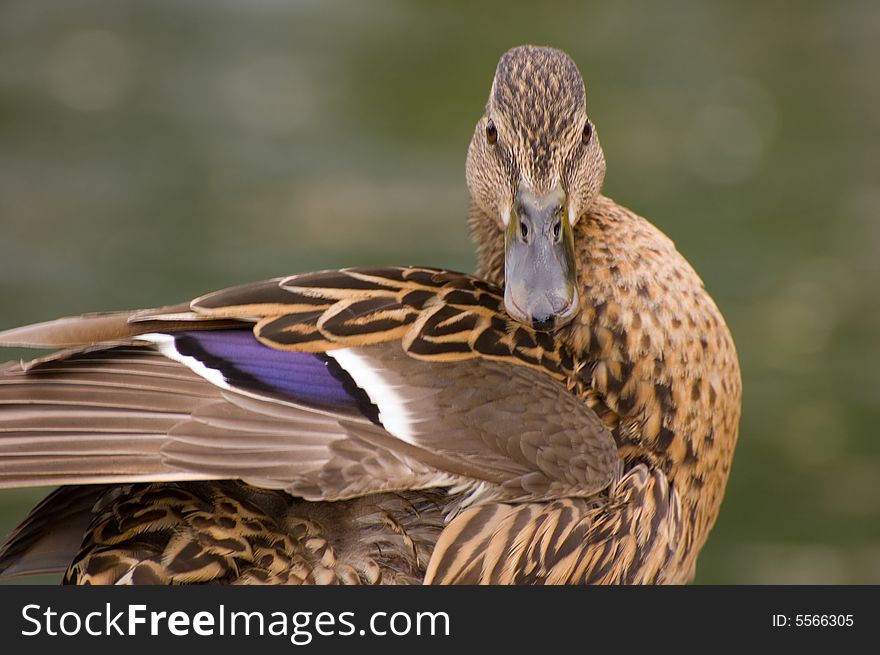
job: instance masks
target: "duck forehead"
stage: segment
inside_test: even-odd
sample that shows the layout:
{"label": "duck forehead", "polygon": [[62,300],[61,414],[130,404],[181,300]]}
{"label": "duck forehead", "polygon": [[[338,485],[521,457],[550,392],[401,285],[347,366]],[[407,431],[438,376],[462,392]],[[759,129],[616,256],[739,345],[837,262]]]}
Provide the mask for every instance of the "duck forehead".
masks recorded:
{"label": "duck forehead", "polygon": [[539,186],[552,183],[558,165],[572,145],[577,143],[585,111],[585,93],[583,81],[577,66],[566,54],[554,49],[525,46],[508,51],[502,58],[497,68],[489,103],[490,114],[509,137],[523,176],[532,180]]}

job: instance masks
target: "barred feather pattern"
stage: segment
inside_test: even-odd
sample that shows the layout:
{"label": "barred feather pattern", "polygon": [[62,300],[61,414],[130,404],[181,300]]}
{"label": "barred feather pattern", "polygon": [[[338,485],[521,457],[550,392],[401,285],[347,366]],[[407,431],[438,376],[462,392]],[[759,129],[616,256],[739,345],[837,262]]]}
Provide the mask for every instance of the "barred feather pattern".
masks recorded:
{"label": "barred feather pattern", "polygon": [[375,495],[336,503],[310,503],[281,492],[255,488],[235,481],[203,483],[136,484],[102,489],[85,540],[65,576],[65,584],[192,584],[215,583],[240,584],[420,584],[435,541],[442,530],[445,494],[439,491],[411,492]]}
{"label": "barred feather pattern", "polygon": [[[457,361],[476,358],[513,362],[532,368],[561,382],[571,391],[592,405],[598,402],[583,361],[577,358],[565,344],[546,332],[537,331],[510,318],[504,309],[502,289],[476,277],[446,270],[423,267],[390,267],[378,269],[345,269],[303,274],[269,281],[258,294],[251,284],[207,295],[193,301],[192,310],[202,319],[254,319],[257,339],[273,348],[303,352],[325,352],[336,348],[371,345],[398,339],[409,356],[425,361]],[[144,313],[133,318],[134,322],[161,319],[162,315]]]}
{"label": "barred feather pattern", "polygon": [[470,508],[457,517],[443,533],[426,576],[426,584],[655,584],[678,581],[670,575],[670,567],[682,531],[679,500],[663,474],[642,465],[629,470],[605,496],[592,500],[568,498],[546,503],[501,504],[495,503]]}

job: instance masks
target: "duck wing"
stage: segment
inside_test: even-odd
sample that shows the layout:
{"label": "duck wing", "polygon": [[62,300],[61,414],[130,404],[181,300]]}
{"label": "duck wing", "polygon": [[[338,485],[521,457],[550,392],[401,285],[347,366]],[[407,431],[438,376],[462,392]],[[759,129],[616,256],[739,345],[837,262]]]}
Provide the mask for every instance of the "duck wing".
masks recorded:
{"label": "duck wing", "polygon": [[246,285],[204,296],[188,304],[152,310],[66,319],[0,333],[0,343],[73,348],[33,362],[7,365],[0,374],[0,486],[232,479],[314,500],[339,500],[379,492],[438,487],[469,489],[472,499],[497,498],[512,501],[589,496],[608,486],[617,470],[617,448],[609,431],[584,400],[590,392],[572,355],[550,337],[513,322],[504,312],[499,290],[470,276],[432,269],[392,268],[326,271]]}

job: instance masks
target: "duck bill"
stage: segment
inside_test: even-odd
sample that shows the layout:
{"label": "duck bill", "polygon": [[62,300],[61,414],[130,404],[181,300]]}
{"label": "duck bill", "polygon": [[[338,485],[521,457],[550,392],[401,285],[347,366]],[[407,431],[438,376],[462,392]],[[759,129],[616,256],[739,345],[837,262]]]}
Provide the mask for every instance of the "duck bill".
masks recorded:
{"label": "duck bill", "polygon": [[575,260],[573,229],[567,213],[566,195],[558,186],[545,195],[535,196],[525,185],[521,185],[512,209],[505,233],[505,292],[504,299],[506,310],[512,317],[537,329],[548,331],[563,326],[573,318],[578,306],[577,275]]}

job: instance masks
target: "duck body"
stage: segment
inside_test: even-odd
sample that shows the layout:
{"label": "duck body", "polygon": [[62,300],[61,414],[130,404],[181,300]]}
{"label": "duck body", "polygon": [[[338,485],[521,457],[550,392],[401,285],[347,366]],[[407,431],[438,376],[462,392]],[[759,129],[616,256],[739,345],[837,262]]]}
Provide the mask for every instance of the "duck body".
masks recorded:
{"label": "duck body", "polygon": [[[502,57],[486,114],[477,126],[469,155],[470,227],[479,252],[477,276],[426,268],[346,269],[303,274],[237,287],[166,308],[69,318],[0,333],[0,343],[62,348],[46,358],[0,368],[0,486],[63,485],[39,505],[0,549],[0,575],[64,569],[66,581],[81,583],[371,583],[488,584],[687,583],[720,508],[736,443],[741,401],[740,373],[731,335],[701,280],[667,237],[644,219],[598,194],[605,161],[583,113],[583,94],[571,93],[571,121],[521,118],[534,123],[523,139],[550,128],[572,132],[570,156],[584,158],[564,184],[539,167],[498,182],[493,167],[510,172],[517,150],[541,152],[513,140],[506,155],[500,151],[515,111],[503,112],[510,88],[534,83],[556,102],[572,78],[570,59],[558,51],[525,47]],[[529,88],[529,106],[551,102]],[[542,251],[541,267],[527,257]],[[492,195],[509,183],[510,196]]]}
{"label": "duck body", "polygon": [[[671,240],[647,220],[602,195],[591,210],[575,227],[580,267],[581,312],[558,336],[586,361],[590,387],[601,400],[593,408],[613,433],[625,470],[651,471],[650,482],[666,503],[643,499],[641,522],[624,524],[638,515],[627,508],[616,517],[621,524],[612,531],[618,536],[631,531],[635,543],[626,550],[633,553],[637,542],[648,544],[649,558],[666,558],[648,536],[657,532],[648,528],[669,510],[675,515],[670,525],[681,531],[671,538],[669,558],[661,565],[672,584],[692,580],[697,556],[716,520],[726,487],[738,434],[742,392],[741,376],[734,342],[721,314],[696,272],[677,250]],[[486,248],[482,253],[480,275],[496,280],[503,271],[498,253]],[[647,583],[648,577],[633,576],[624,559],[608,554],[622,569],[602,582]],[[472,215],[471,228],[479,231],[486,223]],[[621,545],[614,538],[607,547],[615,553]],[[606,508],[600,514],[610,521],[611,514]],[[633,554],[633,564],[645,557]]]}

